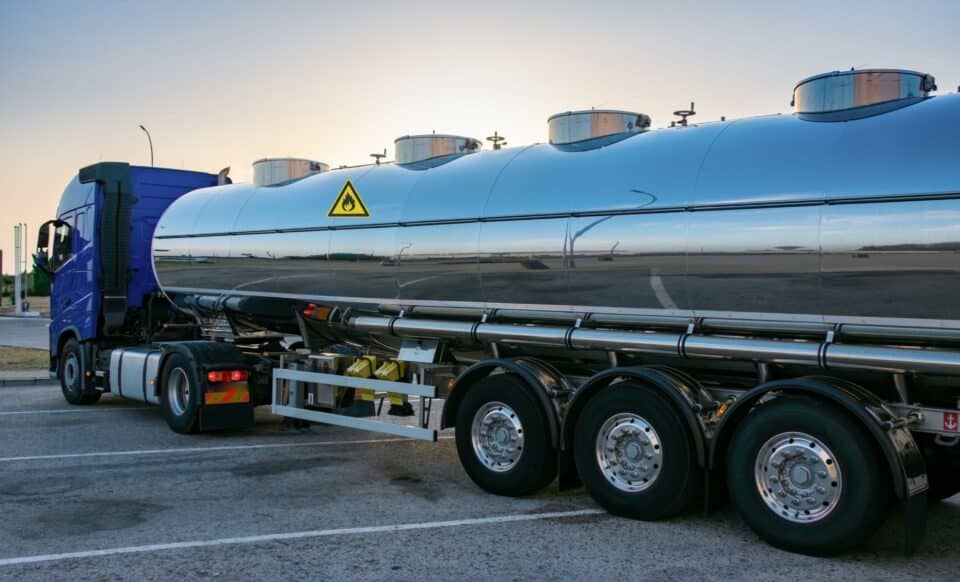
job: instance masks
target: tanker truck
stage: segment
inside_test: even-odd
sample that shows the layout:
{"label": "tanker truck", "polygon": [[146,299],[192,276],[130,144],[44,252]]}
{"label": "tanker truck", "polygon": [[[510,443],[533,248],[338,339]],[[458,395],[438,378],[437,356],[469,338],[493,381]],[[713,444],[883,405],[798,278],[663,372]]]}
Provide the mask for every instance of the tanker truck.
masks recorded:
{"label": "tanker truck", "polygon": [[457,135],[409,135],[395,141],[395,162],[336,168],[308,160],[266,159],[255,163],[253,184],[235,184],[218,175],[103,163],[84,168],[66,190],[57,219],[41,228],[37,261],[55,277],[49,360],[69,403],[89,406],[105,391],[158,405],[172,430],[184,433],[252,425],[254,406],[269,404],[281,417],[436,441],[439,429],[452,428],[461,465],[478,487],[497,495],[526,496],[555,482],[561,489],[581,486],[612,514],[653,521],[729,500],[761,539],[790,551],[821,555],[846,551],[865,540],[893,510],[903,511],[904,545],[909,552],[922,542],[927,505],[960,491],[960,94],[936,94],[933,76],[912,71],[872,69],[817,74],[794,86],[793,113],[694,124],[689,109],[668,127],[653,130],[648,115],[616,110],[569,111],[548,118],[549,142],[508,148]]}

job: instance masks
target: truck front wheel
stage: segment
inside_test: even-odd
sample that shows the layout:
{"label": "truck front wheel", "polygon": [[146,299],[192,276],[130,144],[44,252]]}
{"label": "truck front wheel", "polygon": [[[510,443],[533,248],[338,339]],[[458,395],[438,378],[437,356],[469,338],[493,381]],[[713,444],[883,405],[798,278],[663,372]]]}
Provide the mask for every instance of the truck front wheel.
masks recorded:
{"label": "truck front wheel", "polygon": [[68,403],[76,405],[92,405],[99,401],[101,392],[94,387],[89,387],[85,377],[86,369],[81,346],[76,339],[71,339],[66,342],[61,351],[60,358],[59,376],[62,392]]}
{"label": "truck front wheel", "polygon": [[179,353],[174,353],[167,360],[163,367],[160,401],[164,416],[170,428],[176,432],[183,434],[191,434],[197,431],[199,424],[200,393],[201,387],[195,364],[187,357]]}
{"label": "truck front wheel", "polygon": [[890,505],[891,479],[876,442],[856,420],[832,404],[797,396],[784,396],[762,405],[746,417],[731,440],[727,459],[727,484],[732,501],[748,525],[765,541],[784,550],[813,555],[831,555],[844,552],[865,541],[886,516]]}
{"label": "truck front wheel", "polygon": [[613,514],[644,520],[662,519],[680,513],[702,496],[703,486],[702,472],[698,468],[692,440],[678,412],[663,398],[649,389],[628,382],[605,389],[589,401],[577,421],[574,439],[574,456],[579,475],[588,492],[600,505]]}
{"label": "truck front wheel", "polygon": [[557,474],[557,452],[552,443],[545,414],[522,380],[509,374],[496,374],[482,379],[468,391],[458,412],[456,430],[456,445],[461,464],[474,482],[484,490],[498,495],[519,496],[536,492],[551,482]]}

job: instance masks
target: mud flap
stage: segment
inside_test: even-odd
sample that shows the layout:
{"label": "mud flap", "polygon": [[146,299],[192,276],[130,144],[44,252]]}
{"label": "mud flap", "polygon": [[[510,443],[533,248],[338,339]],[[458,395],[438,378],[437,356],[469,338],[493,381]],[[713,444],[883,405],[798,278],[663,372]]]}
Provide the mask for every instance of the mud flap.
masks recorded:
{"label": "mud flap", "polygon": [[888,432],[889,440],[896,452],[902,472],[901,482],[904,519],[903,523],[904,535],[904,552],[908,556],[915,552],[923,541],[925,534],[928,507],[927,492],[929,486],[926,471],[926,465],[921,452],[912,435],[904,426],[892,428]]}
{"label": "mud flap", "polygon": [[903,508],[904,514],[904,551],[907,556],[911,555],[919,548],[923,541],[925,534],[928,505],[927,492],[924,491],[917,494],[907,496],[904,500]]}
{"label": "mud flap", "polygon": [[207,405],[201,405],[199,412],[200,419],[200,431],[203,432],[216,430],[246,428],[253,426],[254,422],[254,406],[248,402],[243,404]]}

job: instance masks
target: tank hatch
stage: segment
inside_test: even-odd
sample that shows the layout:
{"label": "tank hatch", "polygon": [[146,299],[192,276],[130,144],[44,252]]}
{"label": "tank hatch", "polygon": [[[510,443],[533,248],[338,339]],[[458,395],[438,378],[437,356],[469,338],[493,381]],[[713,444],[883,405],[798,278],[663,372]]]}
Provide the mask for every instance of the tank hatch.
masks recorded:
{"label": "tank hatch", "polygon": [[928,97],[930,91],[936,90],[934,76],[916,71],[890,69],[852,69],[848,71],[836,71],[810,77],[801,81],[795,86],[791,104],[802,117],[824,120],[846,120],[878,114],[912,104]]}
{"label": "tank hatch", "polygon": [[646,130],[650,127],[651,121],[650,117],[641,113],[619,110],[592,110],[570,111],[553,115],[548,120],[550,143],[554,145],[566,145],[609,136],[641,132]]}
{"label": "tank hatch", "polygon": [[483,144],[477,139],[458,135],[434,134],[401,136],[395,140],[395,159],[397,164],[408,164],[445,156],[474,153],[480,150]]}
{"label": "tank hatch", "polygon": [[328,171],[330,165],[318,161],[300,158],[265,158],[253,162],[253,183],[257,186],[270,186],[284,183],[311,175]]}

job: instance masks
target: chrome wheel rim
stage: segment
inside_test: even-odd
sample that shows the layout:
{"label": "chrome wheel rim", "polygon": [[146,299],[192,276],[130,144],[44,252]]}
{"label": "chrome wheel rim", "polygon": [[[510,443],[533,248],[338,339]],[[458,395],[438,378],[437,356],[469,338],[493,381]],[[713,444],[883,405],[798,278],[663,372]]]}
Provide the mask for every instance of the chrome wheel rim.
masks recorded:
{"label": "chrome wheel rim", "polygon": [[506,472],[515,467],[522,455],[525,440],[523,427],[517,414],[512,408],[502,402],[492,401],[481,406],[474,416],[471,428],[471,440],[474,453],[480,462],[488,469],[495,472]]}
{"label": "chrome wheel rim", "polygon": [[777,435],[767,440],[758,452],[755,467],[755,483],[762,500],[772,511],[785,520],[796,523],[810,523],[824,519],[834,511],[841,497],[843,484],[841,470],[834,454],[821,440],[803,432],[785,432]]}
{"label": "chrome wheel rim", "polygon": [[183,369],[178,367],[173,370],[169,375],[166,382],[167,401],[173,413],[177,416],[181,416],[185,414],[189,402],[190,394],[190,384],[186,373]]}
{"label": "chrome wheel rim", "polygon": [[595,442],[597,463],[606,480],[617,489],[632,493],[644,491],[653,485],[662,470],[663,450],[659,436],[650,423],[640,416],[632,413],[618,413],[607,419],[600,428]]}
{"label": "chrome wheel rim", "polygon": [[73,391],[76,387],[80,373],[79,368],[79,362],[76,354],[70,352],[65,359],[64,364],[64,380],[67,387]]}

